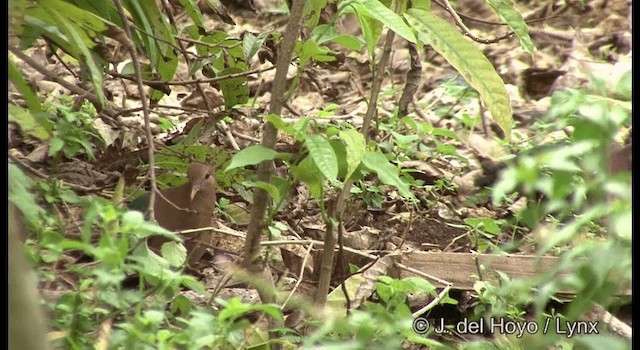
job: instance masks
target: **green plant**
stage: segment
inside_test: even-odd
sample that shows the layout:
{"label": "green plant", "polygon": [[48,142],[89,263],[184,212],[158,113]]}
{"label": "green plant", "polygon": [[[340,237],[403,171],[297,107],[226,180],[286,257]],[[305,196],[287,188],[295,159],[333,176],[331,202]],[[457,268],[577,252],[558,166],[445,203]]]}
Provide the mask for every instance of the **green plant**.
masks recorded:
{"label": "green plant", "polygon": [[[544,231],[540,230],[537,237],[538,254],[545,254],[551,251],[561,253],[558,266],[527,281],[511,281],[494,288],[483,283],[478,291],[480,298],[487,298],[485,305],[507,314],[518,315],[518,305],[529,303],[533,304],[538,324],[542,324],[549,315],[545,311],[555,294],[561,291],[573,291],[576,297],[561,314],[569,323],[579,319],[596,304],[605,308],[614,306],[620,300],[616,297],[631,284],[631,216],[630,177],[628,172],[611,173],[608,166],[609,146],[617,135],[629,127],[631,111],[627,96],[630,89],[626,74],[621,74],[618,80],[607,83],[609,90],[595,82],[596,89],[566,90],[554,93],[548,117],[556,120],[556,127],[571,131],[564,142],[558,142],[520,156],[501,174],[498,184],[494,187],[493,196],[496,203],[515,189],[533,198],[516,217],[531,223],[545,222]],[[521,342],[543,347],[558,345],[578,346],[595,338],[583,334],[571,339],[561,339],[556,335],[539,333],[522,338]],[[603,335],[600,340],[609,347],[624,348],[625,344]]]}
{"label": "green plant", "polygon": [[[303,340],[303,348],[325,349],[334,348],[365,349],[393,349],[400,348],[408,343],[424,345],[436,348],[445,348],[438,342],[416,334],[412,327],[413,317],[407,303],[407,294],[412,293],[424,293],[435,296],[435,287],[425,280],[418,278],[393,279],[386,276],[379,276],[376,285],[376,295],[380,302],[365,302],[361,309],[351,310],[347,316],[336,315],[326,322],[312,321],[309,322],[319,328]],[[443,298],[443,302],[455,303],[453,299]]]}
{"label": "green plant", "polygon": [[84,102],[78,111],[73,110],[71,98],[61,96],[43,104],[43,116],[51,127],[52,131],[49,149],[49,155],[57,159],[62,155],[69,159],[82,152],[84,152],[91,160],[95,159],[94,150],[94,143],[98,143],[101,147],[105,142],[93,126],[96,112],[92,105]]}

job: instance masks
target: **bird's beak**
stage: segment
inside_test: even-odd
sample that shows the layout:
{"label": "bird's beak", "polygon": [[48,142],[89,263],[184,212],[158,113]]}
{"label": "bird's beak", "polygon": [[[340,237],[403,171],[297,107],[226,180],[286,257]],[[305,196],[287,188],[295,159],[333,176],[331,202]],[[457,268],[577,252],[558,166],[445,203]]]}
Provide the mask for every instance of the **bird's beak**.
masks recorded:
{"label": "bird's beak", "polygon": [[192,185],[190,195],[190,201],[192,202],[195,197],[195,196],[200,189],[200,184],[195,183],[193,184]]}

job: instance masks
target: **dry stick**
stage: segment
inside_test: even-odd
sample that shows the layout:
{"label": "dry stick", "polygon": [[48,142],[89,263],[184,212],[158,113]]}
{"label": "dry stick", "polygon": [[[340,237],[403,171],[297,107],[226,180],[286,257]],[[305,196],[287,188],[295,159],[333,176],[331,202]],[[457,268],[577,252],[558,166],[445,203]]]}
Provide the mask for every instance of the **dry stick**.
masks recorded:
{"label": "dry stick", "polygon": [[[369,138],[369,131],[373,118],[377,111],[377,101],[381,88],[385,67],[389,57],[394,36],[394,32],[388,28],[384,49],[378,63],[373,80],[368,108],[365,115],[361,132],[367,141]],[[314,301],[318,306],[325,306],[331,280],[331,274],[333,265],[334,249],[324,249],[323,252],[317,291]],[[337,219],[339,225],[352,185],[354,182],[352,178],[348,178],[345,183],[337,198],[335,207],[331,209],[330,217]],[[333,220],[327,220],[327,230],[325,236],[325,247],[331,247],[335,246],[337,239]],[[398,7],[400,2],[396,2]]]}
{"label": "dry stick", "polygon": [[[216,82],[239,77],[244,77],[250,75],[261,73],[277,68],[274,66],[270,66],[270,67],[251,70],[249,71],[230,74],[218,77],[202,79],[187,80],[181,81],[173,81],[151,80],[142,80],[144,84],[149,85],[190,85],[198,83],[209,83]],[[115,77],[130,80],[135,80],[131,76],[119,73],[112,70],[109,74]]]}
{"label": "dry stick", "polygon": [[93,104],[97,111],[101,113],[101,118],[103,119],[109,124],[113,126],[118,125],[118,121],[114,117],[118,109],[119,108],[112,103],[106,100],[106,105],[102,106],[99,98],[95,95],[86,90],[79,87],[55,75],[46,68],[25,54],[19,49],[15,47],[9,46],[10,51],[24,62],[46,77],[47,79],[55,82],[75,94],[84,96]]}
{"label": "dry stick", "polygon": [[429,304],[413,313],[411,316],[416,317],[431,309],[437,305],[444,297],[448,292],[451,288],[451,285],[447,285],[438,295],[434,300],[432,300]]}
{"label": "dry stick", "polygon": [[[36,169],[32,167],[20,159],[11,154],[7,154],[9,158],[16,163],[21,167],[31,173],[43,179],[47,179],[50,177]],[[64,181],[65,180],[59,180],[61,184],[72,189],[76,191],[92,193],[97,192],[104,188],[92,187],[87,187]]]}
{"label": "dry stick", "polygon": [[[284,103],[283,98],[286,87],[288,69],[297,37],[298,38],[304,5],[304,0],[294,0],[290,12],[289,21],[280,47],[271,96],[269,113],[279,115]],[[270,195],[264,190],[257,187],[254,191],[254,200],[247,232],[244,253],[244,265],[250,274],[256,275],[263,271],[260,255],[260,244],[265,225],[265,216]],[[263,132],[262,146],[274,150],[277,137],[277,130],[272,123],[265,121]],[[258,167],[258,180],[269,184],[274,165],[273,161],[263,161]],[[273,293],[264,288],[265,283],[255,284],[263,302],[273,302]],[[273,289],[273,280],[269,285]]]}
{"label": "dry stick", "polygon": [[[216,121],[216,113],[213,112],[209,98],[200,84],[200,80],[196,79],[195,85],[198,92],[201,96],[204,102],[207,113],[210,119],[215,123]],[[221,121],[221,127],[225,130],[225,134],[229,140],[231,144],[235,150],[240,150],[233,136],[229,131],[229,129],[223,121]],[[178,39],[178,45],[180,50],[183,55],[188,66],[191,66],[191,61],[187,49],[182,41]],[[177,28],[177,25],[173,15],[169,9],[169,5],[167,0],[163,0],[162,4],[165,9],[167,13],[169,20],[172,25]],[[194,71],[192,74],[192,78],[196,78],[196,74]]]}
{"label": "dry stick", "polygon": [[306,263],[310,254],[311,250],[313,247],[313,243],[309,244],[302,262],[301,267],[296,284],[294,286],[285,300],[282,304],[281,306],[281,310],[284,310],[287,304],[298,288],[302,281],[303,280]]}
{"label": "dry stick", "polygon": [[410,42],[408,49],[410,57],[410,69],[407,73],[407,78],[404,90],[398,103],[398,112],[399,116],[406,116],[408,113],[408,104],[415,98],[415,94],[421,84],[422,78],[422,65],[419,53],[416,44]]}
{"label": "dry stick", "polygon": [[[481,19],[459,11],[455,11],[459,16],[469,21],[475,22],[488,25],[503,26],[509,25],[507,23],[490,21]],[[561,17],[558,15],[552,15],[544,17],[526,20],[525,19],[525,23],[529,24],[544,21],[551,19]],[[444,9],[446,9],[446,5],[442,3],[438,0],[433,0],[434,3]]]}
{"label": "dry stick", "polygon": [[495,43],[510,37],[515,33],[510,31],[505,34],[501,36],[490,39],[484,39],[477,37],[471,33],[468,27],[463,23],[458,14],[451,6],[448,0],[443,0],[444,9],[453,17],[454,21],[463,32],[466,35],[473,40],[480,43],[486,44]]}
{"label": "dry stick", "polygon": [[124,9],[120,0],[113,0],[116,6],[123,23],[123,28],[126,35],[126,40],[122,43],[127,49],[131,57],[134,68],[136,80],[141,102],[142,104],[146,135],[149,145],[148,149],[149,163],[149,174],[151,185],[151,190],[148,210],[149,220],[155,222],[154,208],[155,202],[155,197],[158,192],[154,166],[154,148],[153,136],[151,130],[149,118],[149,108],[147,99],[146,99],[140,67],[135,47],[131,39],[131,32],[128,21],[126,17]]}

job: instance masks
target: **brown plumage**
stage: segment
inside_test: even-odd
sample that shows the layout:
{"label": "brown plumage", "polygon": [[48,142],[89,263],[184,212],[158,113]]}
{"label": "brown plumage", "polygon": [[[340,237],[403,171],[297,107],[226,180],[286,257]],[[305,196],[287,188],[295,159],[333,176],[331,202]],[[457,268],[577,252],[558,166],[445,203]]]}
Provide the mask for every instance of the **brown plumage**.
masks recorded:
{"label": "brown plumage", "polygon": [[[213,211],[216,201],[215,178],[214,170],[211,166],[200,163],[192,163],[187,171],[188,182],[179,186],[162,190],[161,193],[177,207],[170,204],[160,196],[156,196],[154,208],[154,216],[159,225],[171,231],[179,231],[212,226]],[[210,241],[204,237],[211,237],[210,233],[183,234],[188,254],[189,265],[193,268],[200,259],[207,247],[198,243],[202,240],[208,242]],[[149,194],[145,194],[134,201],[128,206],[132,209],[142,211],[147,211],[149,200]],[[148,243],[150,248],[157,250],[168,240],[157,235],[149,239]]]}

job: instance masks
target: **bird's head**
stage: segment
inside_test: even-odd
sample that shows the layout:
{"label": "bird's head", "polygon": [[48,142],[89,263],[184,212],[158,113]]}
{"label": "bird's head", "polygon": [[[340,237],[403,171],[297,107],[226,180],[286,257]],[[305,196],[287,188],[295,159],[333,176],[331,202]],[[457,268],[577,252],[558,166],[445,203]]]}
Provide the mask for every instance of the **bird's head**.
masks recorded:
{"label": "bird's head", "polygon": [[191,185],[190,197],[190,201],[193,201],[197,193],[203,190],[214,190],[215,184],[214,169],[209,165],[204,164],[200,163],[193,163],[189,168],[187,174],[189,181]]}

